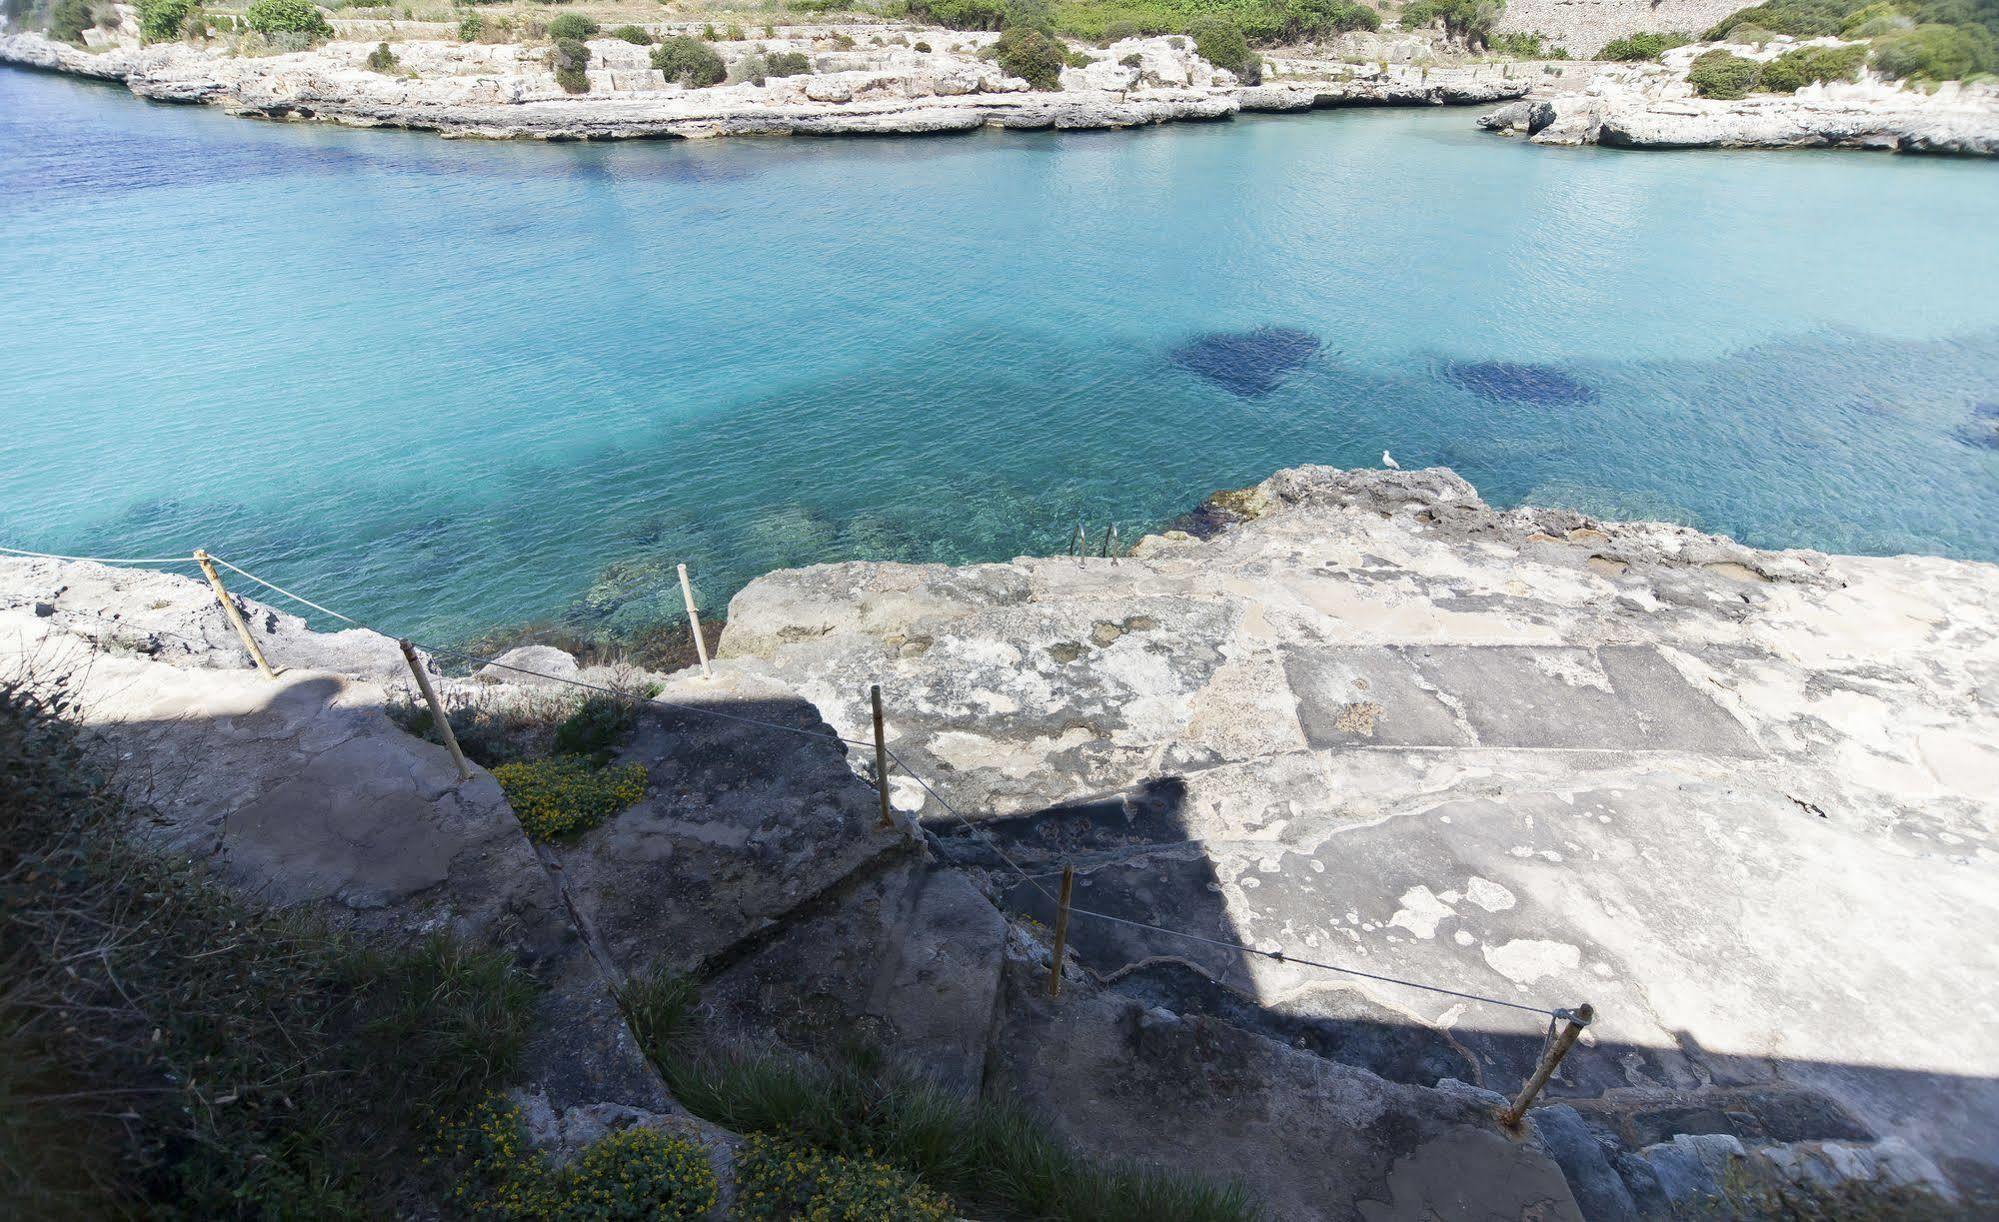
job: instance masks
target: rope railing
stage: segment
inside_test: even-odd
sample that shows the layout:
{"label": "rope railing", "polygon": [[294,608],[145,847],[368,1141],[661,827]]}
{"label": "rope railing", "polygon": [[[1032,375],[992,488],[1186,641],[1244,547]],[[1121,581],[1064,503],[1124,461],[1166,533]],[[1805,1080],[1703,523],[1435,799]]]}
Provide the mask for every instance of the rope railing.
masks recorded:
{"label": "rope railing", "polygon": [[[926,778],[891,749],[886,757],[959,823],[982,840],[1014,874],[1062,912],[1284,963],[1548,1017],[1552,1032],[1534,1079],[1505,1117],[1514,1124],[1554,1066],[1547,1063],[1553,1049],[1565,1052],[1594,1014],[1587,1005],[1572,1009],[1543,1007],[1307,958],[1279,949],[1267,950],[1242,942],[1220,939],[1078,906],[1052,895],[1031,872],[1008,854],[982,825],[962,812]],[[471,665],[486,666],[666,710],[864,748],[875,746],[869,741],[660,698],[568,676],[546,673],[451,647],[416,642],[306,598],[216,555],[198,554],[287,599],[349,625]],[[159,564],[196,563],[199,557],[96,561],[102,563]],[[0,547],[7,554],[68,561],[91,559]],[[1554,1038],[1553,1023],[1567,1022],[1561,1039]],[[439,705],[433,708],[441,727],[449,733]],[[886,794],[889,778],[885,774],[876,780]],[[1058,981],[1061,965],[1057,961],[1051,967]]]}

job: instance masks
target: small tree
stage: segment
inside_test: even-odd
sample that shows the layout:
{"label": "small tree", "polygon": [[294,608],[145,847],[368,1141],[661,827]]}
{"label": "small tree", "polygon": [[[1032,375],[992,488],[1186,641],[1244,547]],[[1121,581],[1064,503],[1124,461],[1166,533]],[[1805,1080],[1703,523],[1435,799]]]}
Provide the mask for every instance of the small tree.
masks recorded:
{"label": "small tree", "polygon": [[1688,78],[1698,96],[1722,100],[1736,100],[1744,97],[1757,86],[1761,67],[1754,61],[1717,49],[1705,53],[1695,59],[1690,67]]}
{"label": "small tree", "polygon": [[312,39],[330,37],[332,29],[321,10],[309,0],[255,0],[246,11],[246,20],[251,29],[263,35],[296,34]]}
{"label": "small tree", "polygon": [[727,68],[720,55],[700,40],[685,36],[673,36],[662,40],[651,52],[652,67],[662,71],[669,82],[676,82],[688,88],[697,88],[715,85],[727,77]]}
{"label": "small tree", "polygon": [[399,59],[385,41],[380,43],[367,57],[366,65],[369,70],[385,75],[395,73],[400,67]]}
{"label": "small tree", "polygon": [[578,94],[588,92],[590,86],[586,70],[589,62],[589,51],[586,45],[578,39],[564,38],[555,41],[549,54],[549,65],[553,70],[558,85],[567,93]]}
{"label": "small tree", "polygon": [[556,16],[548,22],[547,33],[551,40],[579,40],[586,39],[600,31],[598,23],[583,14],[566,12]]}

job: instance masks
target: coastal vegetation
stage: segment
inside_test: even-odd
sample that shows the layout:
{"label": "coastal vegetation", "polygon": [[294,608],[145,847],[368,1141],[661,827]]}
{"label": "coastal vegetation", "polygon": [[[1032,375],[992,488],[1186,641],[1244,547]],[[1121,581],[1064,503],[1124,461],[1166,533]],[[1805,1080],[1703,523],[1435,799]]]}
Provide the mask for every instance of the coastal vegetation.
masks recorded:
{"label": "coastal vegetation", "polygon": [[1672,32],[1646,32],[1615,39],[1603,46],[1594,58],[1604,61],[1632,62],[1657,60],[1665,51],[1684,45],[1694,40],[1688,34]]}
{"label": "coastal vegetation", "polygon": [[702,40],[683,35],[668,37],[660,41],[651,52],[651,66],[662,71],[667,80],[691,88],[712,86],[726,80],[727,68],[721,56]]}
{"label": "coastal vegetation", "polygon": [[1050,34],[1106,45],[1124,38],[1170,34],[1193,34],[1197,25],[1219,23],[1235,27],[1251,44],[1264,45],[1310,41],[1350,31],[1379,29],[1382,19],[1376,10],[1356,0],[1054,0],[1052,4],[1009,2],[1005,0],[908,0],[904,11],[908,18],[954,29],[999,30],[1010,24],[1030,24]]}
{"label": "coastal vegetation", "polygon": [[554,40],[548,55],[548,62],[558,85],[568,94],[586,93],[590,87],[587,71],[590,55],[587,45],[578,38],[558,38]]}
{"label": "coastal vegetation", "polygon": [[151,43],[171,41],[181,37],[186,20],[196,7],[192,0],[138,0],[137,12],[142,42]]}
{"label": "coastal vegetation", "polygon": [[0,1216],[347,1217],[408,1214],[406,1195],[426,1179],[419,1152],[434,1117],[463,1115],[510,1080],[528,1035],[535,988],[506,955],[435,936],[408,944],[344,934],[303,917],[259,911],[230,897],[184,862],[149,852],[128,837],[143,818],[90,763],[60,697],[15,681],[0,686],[0,1004]]}
{"label": "coastal vegetation", "polygon": [[1773,34],[1805,38],[1835,37],[1872,40],[1867,62],[1885,77],[1926,84],[1974,77],[1999,71],[1999,0],[1774,0],[1732,13],[1707,32],[1707,39],[1760,43]]}
{"label": "coastal vegetation", "polygon": [[1688,79],[1697,96],[1720,100],[1738,100],[1747,96],[1755,88],[1761,68],[1757,62],[1722,49],[1716,49],[1704,53],[1694,59],[1689,69]]}
{"label": "coastal vegetation", "polygon": [[333,31],[323,12],[309,0],[255,0],[246,10],[245,19],[251,30],[275,39],[286,35],[305,40],[316,40],[330,37]]}
{"label": "coastal vegetation", "polygon": [[964,1216],[1068,1222],[1145,1222],[1168,1217],[1185,1222],[1249,1222],[1260,1215],[1242,1189],[1136,1166],[1100,1163],[1075,1151],[1022,1108],[1003,1099],[959,1096],[887,1061],[876,1047],[846,1039],[831,1061],[703,1048],[694,1019],[699,991],[685,979],[659,972],[627,983],[619,997],[632,1031],[679,1101],[697,1115],[737,1132],[767,1139],[753,1151],[750,1183],[771,1183],[764,1160],[790,1157],[806,1165],[778,1182],[817,1181],[838,1200],[886,1181],[900,1190],[900,1212],[828,1213],[829,1217],[933,1218],[935,1193]]}
{"label": "coastal vegetation", "polygon": [[596,21],[580,13],[566,12],[552,17],[547,24],[546,31],[551,40],[583,40],[597,34],[600,28]]}

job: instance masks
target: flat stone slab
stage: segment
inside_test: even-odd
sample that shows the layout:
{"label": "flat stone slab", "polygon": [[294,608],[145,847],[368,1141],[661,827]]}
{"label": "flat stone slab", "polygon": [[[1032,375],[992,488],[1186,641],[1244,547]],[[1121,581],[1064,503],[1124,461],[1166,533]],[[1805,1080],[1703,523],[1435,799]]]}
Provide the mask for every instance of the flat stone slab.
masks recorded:
{"label": "flat stone slab", "polygon": [[1672,751],[1739,756],[1762,754],[1740,723],[1692,686],[1653,646],[1609,645],[1600,647],[1424,645],[1350,648],[1302,647],[1285,650],[1285,666],[1308,742],[1318,748],[1401,746]]}

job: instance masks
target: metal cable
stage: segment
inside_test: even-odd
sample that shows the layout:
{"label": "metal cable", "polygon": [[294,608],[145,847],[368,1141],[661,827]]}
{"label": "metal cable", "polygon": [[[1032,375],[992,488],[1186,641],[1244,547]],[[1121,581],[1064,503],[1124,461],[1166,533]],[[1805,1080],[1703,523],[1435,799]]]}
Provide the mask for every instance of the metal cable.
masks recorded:
{"label": "metal cable", "polygon": [[1,546],[0,552],[28,558],[36,558],[72,562],[85,562],[105,564],[196,564],[191,555],[157,558],[115,558],[61,555]]}

